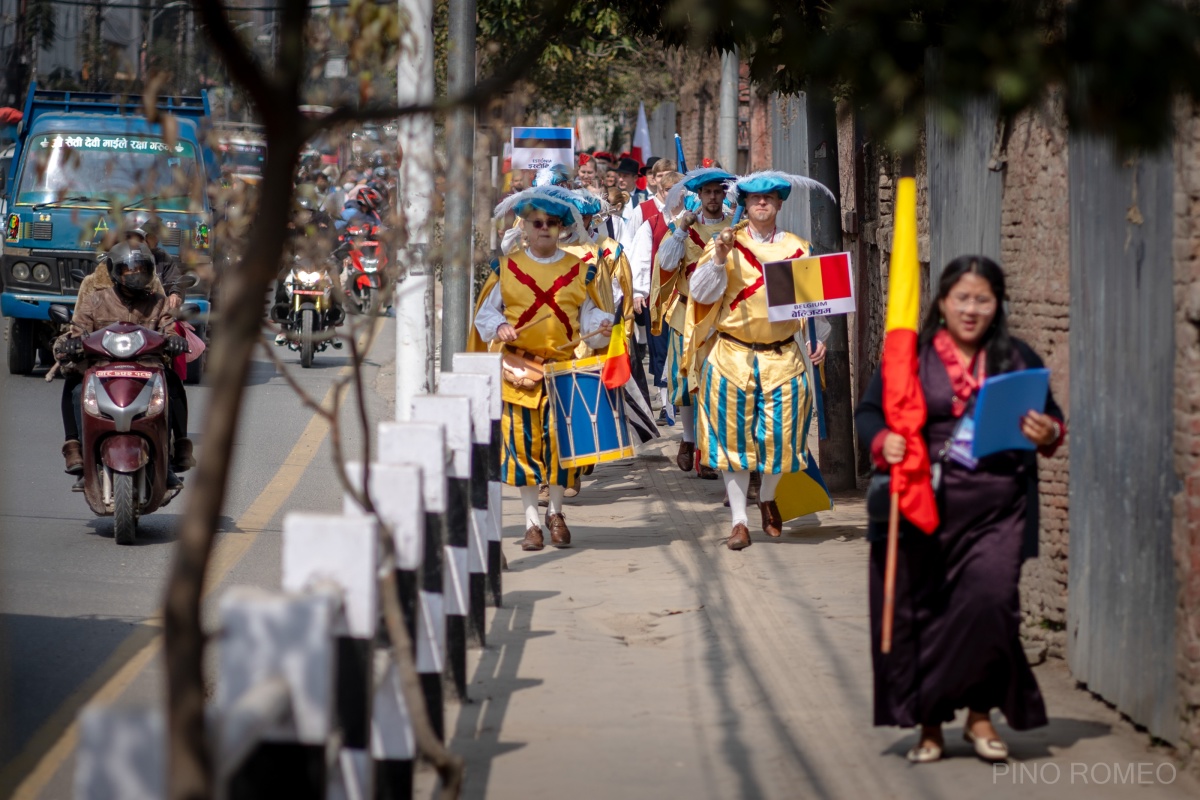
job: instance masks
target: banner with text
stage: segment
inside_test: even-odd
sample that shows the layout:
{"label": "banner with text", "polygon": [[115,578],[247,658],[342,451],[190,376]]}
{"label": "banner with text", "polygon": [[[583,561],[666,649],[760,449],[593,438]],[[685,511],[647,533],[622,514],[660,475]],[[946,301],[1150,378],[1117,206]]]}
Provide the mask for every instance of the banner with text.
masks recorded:
{"label": "banner with text", "polygon": [[534,170],[546,168],[556,164],[561,164],[570,168],[574,168],[574,131],[570,128],[523,128],[513,127],[512,132],[512,158],[511,165],[513,169],[529,169]]}
{"label": "banner with text", "polygon": [[764,264],[763,271],[768,303],[768,319],[773,323],[808,317],[846,314],[856,311],[850,253],[844,253],[801,258]]}

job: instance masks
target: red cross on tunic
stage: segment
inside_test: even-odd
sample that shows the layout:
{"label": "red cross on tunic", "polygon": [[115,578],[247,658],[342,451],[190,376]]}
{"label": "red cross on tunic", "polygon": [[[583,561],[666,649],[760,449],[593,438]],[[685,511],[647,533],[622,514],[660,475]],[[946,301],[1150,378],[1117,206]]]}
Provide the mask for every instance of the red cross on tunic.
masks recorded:
{"label": "red cross on tunic", "polygon": [[514,327],[519,328],[530,322],[543,305],[549,308],[565,328],[568,339],[573,339],[573,329],[568,316],[556,303],[556,294],[567,286],[578,276],[581,262],[577,261],[568,272],[558,277],[545,292],[533,278],[520,270],[515,261],[509,259],[508,268],[517,280],[534,292],[535,301],[520,315]]}
{"label": "red cross on tunic", "polygon": [[[737,294],[730,304],[730,311],[735,310],[740,303],[755,294],[765,284],[764,267],[749,249],[740,242],[736,242],[735,245],[737,249],[747,261],[758,273],[756,280]],[[782,260],[789,260],[802,257],[805,253],[802,247],[793,254]]]}

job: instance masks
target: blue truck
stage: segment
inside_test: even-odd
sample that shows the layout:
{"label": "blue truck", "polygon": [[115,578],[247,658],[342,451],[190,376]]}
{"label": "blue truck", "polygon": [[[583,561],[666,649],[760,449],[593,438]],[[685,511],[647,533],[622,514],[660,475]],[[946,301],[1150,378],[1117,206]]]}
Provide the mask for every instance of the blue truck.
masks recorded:
{"label": "blue truck", "polygon": [[[47,311],[52,303],[73,306],[82,274],[91,273],[97,256],[129,222],[155,213],[161,222],[160,245],[192,270],[211,264],[212,213],[207,188],[215,161],[203,137],[211,119],[208,97],[158,97],[159,122],[151,123],[144,114],[143,98],[110,94],[43,90],[30,85],[6,183],[3,253],[0,257],[0,312],[8,321],[8,369],[11,374],[30,374],[39,358],[46,367],[51,363],[50,347],[57,330]],[[203,282],[190,290],[186,301],[202,313],[208,312],[208,291]],[[164,135],[162,113],[174,116],[174,136]],[[199,380],[203,360],[189,364],[189,383]],[[205,331],[197,324],[197,332],[205,339]]]}

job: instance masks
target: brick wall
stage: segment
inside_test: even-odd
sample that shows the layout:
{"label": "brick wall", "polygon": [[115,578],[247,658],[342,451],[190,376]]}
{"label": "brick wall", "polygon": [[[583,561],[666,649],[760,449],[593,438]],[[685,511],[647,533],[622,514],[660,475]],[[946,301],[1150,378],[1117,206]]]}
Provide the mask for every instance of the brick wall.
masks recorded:
{"label": "brick wall", "polygon": [[[1060,108],[1052,105],[1040,114],[1023,114],[1015,120],[1008,142],[1002,206],[1001,255],[1008,282],[1011,333],[1027,341],[1045,360],[1051,371],[1053,392],[1064,410],[1068,409],[1070,276],[1067,135],[1065,118]],[[1066,445],[1052,459],[1039,459],[1041,532],[1039,558],[1024,565],[1021,585],[1024,638],[1032,650],[1065,658],[1065,630],[1068,586],[1068,459]]]}
{"label": "brick wall", "polygon": [[1175,306],[1176,332],[1174,468],[1183,488],[1174,499],[1174,545],[1179,593],[1177,616],[1177,666],[1180,685],[1181,736],[1177,746],[1185,764],[1192,774],[1200,777],[1200,119],[1193,108],[1180,107],[1175,146]]}

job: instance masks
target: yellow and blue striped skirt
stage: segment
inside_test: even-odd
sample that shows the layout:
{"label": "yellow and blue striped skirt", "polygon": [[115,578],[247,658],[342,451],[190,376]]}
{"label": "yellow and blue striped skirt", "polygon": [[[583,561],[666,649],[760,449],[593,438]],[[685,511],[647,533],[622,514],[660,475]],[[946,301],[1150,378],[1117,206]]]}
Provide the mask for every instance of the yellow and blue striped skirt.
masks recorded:
{"label": "yellow and blue striped skirt", "polygon": [[800,373],[767,392],[763,392],[756,357],[753,388],[738,386],[719,372],[711,360],[705,362],[700,370],[697,422],[698,446],[702,454],[702,462],[714,469],[725,471],[756,471],[772,474],[801,472],[807,463],[806,444],[811,417],[812,403],[807,373]]}
{"label": "yellow and blue striped skirt", "polygon": [[507,402],[503,403],[501,426],[502,442],[502,459],[501,470],[504,483],[514,486],[549,484],[568,487],[575,483],[580,473],[580,469],[568,469],[561,466],[551,437],[549,397],[543,391],[538,407],[534,409]]}
{"label": "yellow and blue striped skirt", "polygon": [[668,326],[668,345],[665,375],[668,391],[668,398],[671,403],[679,407],[688,407],[692,405],[692,399],[688,388],[687,379],[682,376],[680,370],[683,361],[684,345],[683,334]]}

